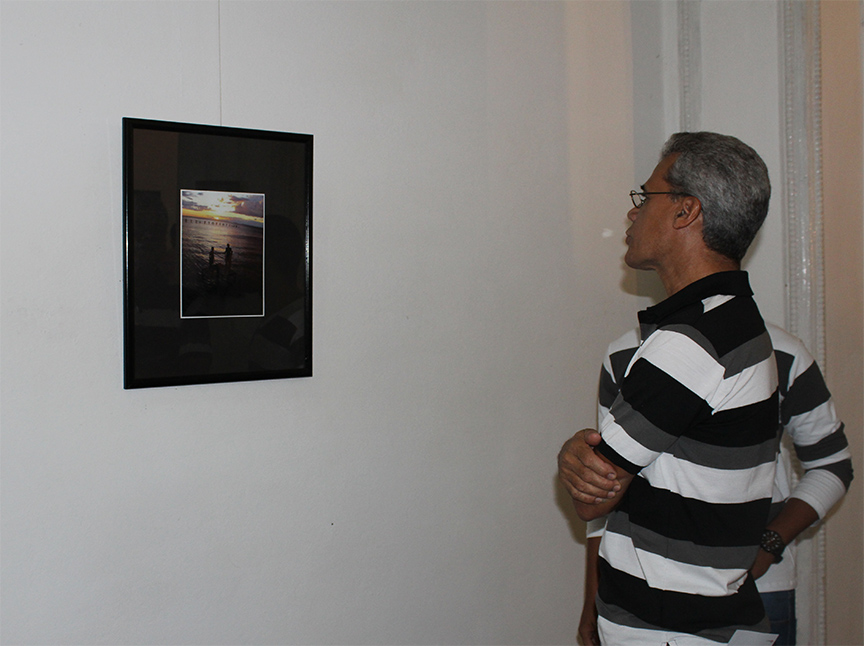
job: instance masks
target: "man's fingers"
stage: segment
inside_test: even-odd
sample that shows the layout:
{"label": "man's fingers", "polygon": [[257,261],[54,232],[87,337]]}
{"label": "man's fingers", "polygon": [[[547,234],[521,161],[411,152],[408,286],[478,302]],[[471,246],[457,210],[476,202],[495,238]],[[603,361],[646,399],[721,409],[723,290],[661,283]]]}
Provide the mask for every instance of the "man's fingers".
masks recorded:
{"label": "man's fingers", "polygon": [[590,429],[587,429],[584,433],[583,437],[586,443],[593,447],[597,446],[602,441],[602,437],[598,431]]}
{"label": "man's fingers", "polygon": [[576,434],[564,444],[558,456],[558,468],[560,480],[574,500],[586,504],[596,504],[615,497],[622,487],[617,479],[615,471],[609,464],[594,452],[594,446],[600,442],[601,436],[594,429],[584,429]]}
{"label": "man's fingers", "polygon": [[606,497],[607,493],[620,490],[620,484],[615,480],[610,480],[605,477],[592,472],[577,468],[573,468],[565,464],[559,467],[559,476],[561,480],[579,491],[592,495]]}
{"label": "man's fingers", "polygon": [[578,455],[570,451],[566,451],[559,455],[559,473],[576,487],[581,489],[581,482],[609,491],[620,487],[615,476],[615,472],[602,460],[593,455],[593,451],[589,450],[589,454],[583,455]]}
{"label": "man's fingers", "polygon": [[[595,453],[593,448],[584,443],[581,447],[576,447],[572,454],[579,463],[584,465],[585,469],[590,471],[606,479],[614,480],[616,476],[614,469],[608,463]],[[580,467],[576,466],[577,470]]]}
{"label": "man's fingers", "polygon": [[594,487],[580,480],[573,481],[562,474],[559,479],[567,491],[574,499],[587,504],[596,504],[617,495],[615,491],[609,491],[596,487]]}

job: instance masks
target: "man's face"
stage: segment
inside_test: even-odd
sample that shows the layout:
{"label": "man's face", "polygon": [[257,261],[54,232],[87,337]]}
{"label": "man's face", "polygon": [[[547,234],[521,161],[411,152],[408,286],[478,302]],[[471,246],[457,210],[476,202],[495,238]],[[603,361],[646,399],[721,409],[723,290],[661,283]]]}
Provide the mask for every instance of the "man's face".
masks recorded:
{"label": "man's face", "polygon": [[[632,223],[626,232],[626,241],[628,249],[625,255],[625,261],[628,266],[635,269],[659,269],[671,250],[674,219],[680,211],[680,206],[675,195],[661,194],[647,195],[641,207],[633,207],[626,216]],[[670,155],[660,161],[647,181],[640,189],[646,193],[665,193],[673,189],[664,178],[666,172],[674,162],[678,155]]]}

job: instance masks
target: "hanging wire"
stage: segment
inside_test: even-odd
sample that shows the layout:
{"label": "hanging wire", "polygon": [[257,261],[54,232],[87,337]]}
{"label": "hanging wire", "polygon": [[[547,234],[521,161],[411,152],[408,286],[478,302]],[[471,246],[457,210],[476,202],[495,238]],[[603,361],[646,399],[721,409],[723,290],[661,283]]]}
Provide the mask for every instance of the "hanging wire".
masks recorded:
{"label": "hanging wire", "polygon": [[222,109],[223,105],[222,74],[222,29],[221,25],[222,11],[222,4],[221,0],[217,0],[217,34],[218,56],[218,67],[219,107],[219,124],[220,126],[224,125],[223,120],[223,114]]}

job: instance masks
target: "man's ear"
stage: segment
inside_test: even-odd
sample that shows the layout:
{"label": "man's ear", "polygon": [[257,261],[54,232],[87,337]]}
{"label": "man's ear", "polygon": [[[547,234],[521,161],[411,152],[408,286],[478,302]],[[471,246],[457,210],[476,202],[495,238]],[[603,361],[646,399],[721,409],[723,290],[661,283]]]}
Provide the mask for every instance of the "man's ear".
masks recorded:
{"label": "man's ear", "polygon": [[702,213],[701,204],[698,198],[691,196],[685,196],[680,199],[679,205],[680,209],[674,220],[673,226],[677,229],[682,229],[690,226],[699,219]]}

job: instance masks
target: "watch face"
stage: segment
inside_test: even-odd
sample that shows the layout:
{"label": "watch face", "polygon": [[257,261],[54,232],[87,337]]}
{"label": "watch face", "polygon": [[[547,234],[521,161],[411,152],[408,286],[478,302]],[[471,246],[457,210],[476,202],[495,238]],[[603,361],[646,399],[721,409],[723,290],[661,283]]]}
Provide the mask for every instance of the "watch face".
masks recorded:
{"label": "watch face", "polygon": [[781,554],[785,548],[785,544],[781,536],[776,532],[772,530],[765,530],[762,536],[760,546],[763,550],[774,555],[775,557],[775,562],[779,562],[782,559]]}

